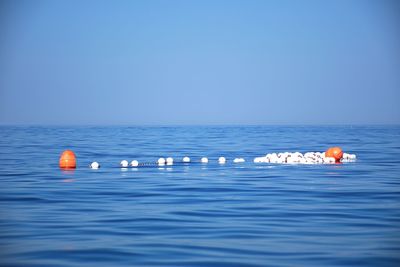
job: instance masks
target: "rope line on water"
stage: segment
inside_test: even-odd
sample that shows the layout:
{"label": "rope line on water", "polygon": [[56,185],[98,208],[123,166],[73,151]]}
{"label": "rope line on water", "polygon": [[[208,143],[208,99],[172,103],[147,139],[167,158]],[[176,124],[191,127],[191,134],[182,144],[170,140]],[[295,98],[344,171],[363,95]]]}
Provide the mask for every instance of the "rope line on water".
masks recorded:
{"label": "rope line on water", "polygon": [[[269,153],[262,157],[257,157],[252,161],[256,164],[266,163],[273,164],[331,164],[348,162],[352,162],[356,161],[356,155],[352,154],[344,153],[340,150],[332,151],[334,152],[328,150],[325,152],[308,152],[304,154],[297,152]],[[179,165],[205,164],[209,164],[209,158],[203,157],[198,161],[191,161],[190,157],[185,157],[180,161],[175,161],[172,157],[160,158],[154,162],[140,162],[136,160],[132,160],[130,163],[126,160],[121,160],[119,168],[124,168],[161,167],[167,167]],[[219,157],[217,161],[220,166],[228,163],[240,164],[245,162],[245,158],[236,158],[228,162],[225,157]],[[90,168],[95,169],[101,168],[99,162],[92,162],[89,166]]]}

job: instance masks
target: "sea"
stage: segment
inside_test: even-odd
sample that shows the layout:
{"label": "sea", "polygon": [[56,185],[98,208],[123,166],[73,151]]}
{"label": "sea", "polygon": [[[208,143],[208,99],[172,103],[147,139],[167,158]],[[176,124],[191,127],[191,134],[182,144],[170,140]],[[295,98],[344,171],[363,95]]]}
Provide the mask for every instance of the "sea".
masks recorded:
{"label": "sea", "polygon": [[[309,266],[400,266],[400,126],[353,126],[349,125],[319,126],[306,125],[278,126],[134,126],[0,126],[0,265],[29,267],[100,266]],[[332,146],[340,146],[344,152],[357,154],[357,161],[340,164],[317,164],[309,165],[254,163],[253,158],[274,152],[322,152]],[[58,162],[61,153],[67,149],[73,150],[77,158],[77,169],[67,171],[59,169]],[[145,165],[137,168],[120,168],[120,160],[136,160]],[[175,163],[170,166],[158,166],[154,164],[159,157],[174,157]],[[101,168],[97,170],[88,167],[92,161],[100,162]],[[191,157],[191,164],[179,163],[184,156]],[[227,158],[226,164],[218,164],[217,160],[220,155]],[[233,158],[245,158],[245,163],[232,163]],[[200,164],[201,157],[209,157],[209,164]]]}

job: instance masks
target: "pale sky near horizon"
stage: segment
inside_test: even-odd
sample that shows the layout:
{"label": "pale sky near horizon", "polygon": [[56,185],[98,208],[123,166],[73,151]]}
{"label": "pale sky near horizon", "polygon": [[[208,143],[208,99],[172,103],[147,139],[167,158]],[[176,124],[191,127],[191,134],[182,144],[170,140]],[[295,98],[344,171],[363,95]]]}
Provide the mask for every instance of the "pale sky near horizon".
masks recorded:
{"label": "pale sky near horizon", "polygon": [[0,0],[0,124],[124,124],[133,125],[240,124],[400,124],[400,2],[387,0],[309,1],[154,1],[58,1],[42,0],[34,1],[20,0],[14,1]]}

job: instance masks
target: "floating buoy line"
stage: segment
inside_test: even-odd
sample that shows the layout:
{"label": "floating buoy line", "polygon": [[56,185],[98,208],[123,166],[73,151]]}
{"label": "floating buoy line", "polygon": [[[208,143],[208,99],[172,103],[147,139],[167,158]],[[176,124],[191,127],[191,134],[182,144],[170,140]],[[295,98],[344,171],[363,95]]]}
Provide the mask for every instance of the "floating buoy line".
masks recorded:
{"label": "floating buoy line", "polygon": [[[265,163],[272,164],[331,164],[352,162],[356,161],[357,158],[355,154],[344,153],[340,147],[332,147],[324,152],[307,152],[303,154],[299,152],[292,152],[270,153],[260,157],[255,157],[252,161],[256,164],[261,164]],[[208,164],[210,160],[206,157],[203,157],[199,160],[193,161],[190,157],[186,156],[179,161],[175,161],[172,157],[163,158],[163,156],[154,162],[141,162],[137,160],[127,161],[129,160],[122,160],[118,166],[125,169],[131,167],[131,168],[148,167],[160,167],[176,165],[185,165],[198,163],[201,164]],[[62,169],[67,169],[76,168],[76,161],[75,154],[69,150],[65,150],[60,157],[59,166]],[[235,158],[230,161],[235,164],[239,164],[247,161],[243,158]],[[228,163],[226,158],[221,156],[217,159],[217,163],[221,165]],[[95,161],[88,166],[92,169],[99,169],[101,165]]]}

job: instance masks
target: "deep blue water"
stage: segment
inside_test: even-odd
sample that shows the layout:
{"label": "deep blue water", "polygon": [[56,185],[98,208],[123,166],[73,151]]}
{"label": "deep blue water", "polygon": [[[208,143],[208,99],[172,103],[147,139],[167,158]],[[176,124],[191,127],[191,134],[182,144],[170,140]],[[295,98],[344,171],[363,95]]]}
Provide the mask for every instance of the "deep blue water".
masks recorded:
{"label": "deep blue water", "polygon": [[[400,266],[400,126],[348,126],[322,127],[300,126],[248,127],[0,127],[0,257],[2,266],[301,266]],[[252,159],[270,152],[321,151],[332,145],[339,145],[347,152],[358,154],[358,161],[354,163],[327,165],[288,165],[254,164]],[[188,156],[197,161],[204,155],[210,158],[210,164],[178,165],[166,168],[151,167],[123,170],[118,167],[121,159],[155,162],[161,156],[171,156],[177,159]],[[67,172],[58,169],[58,158],[64,149],[74,149],[78,159],[78,169]],[[230,160],[236,157],[244,157],[247,161],[243,164],[217,165],[216,160],[221,155]],[[103,167],[93,171],[87,167],[91,161],[98,161]]]}

